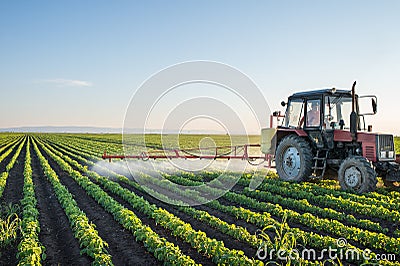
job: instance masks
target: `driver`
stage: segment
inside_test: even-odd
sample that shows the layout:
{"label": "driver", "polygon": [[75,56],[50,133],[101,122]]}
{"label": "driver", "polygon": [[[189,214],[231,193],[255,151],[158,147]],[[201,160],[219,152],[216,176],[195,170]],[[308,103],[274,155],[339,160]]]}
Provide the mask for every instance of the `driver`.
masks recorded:
{"label": "driver", "polygon": [[319,101],[312,101],[311,104],[311,110],[307,112],[307,117],[306,126],[319,126],[320,124],[320,110]]}

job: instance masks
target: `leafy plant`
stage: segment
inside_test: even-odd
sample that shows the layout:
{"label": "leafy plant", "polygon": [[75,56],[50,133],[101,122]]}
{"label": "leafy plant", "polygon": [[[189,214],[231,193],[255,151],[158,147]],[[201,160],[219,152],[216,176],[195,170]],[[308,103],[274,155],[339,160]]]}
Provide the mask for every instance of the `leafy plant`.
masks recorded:
{"label": "leafy plant", "polygon": [[20,212],[20,205],[11,203],[7,203],[9,204],[4,204],[0,205],[0,217],[4,218],[7,217],[12,216],[10,215],[17,214],[17,216]]}
{"label": "leafy plant", "polygon": [[16,213],[10,213],[12,214],[8,214],[5,218],[1,217],[0,220],[0,248],[3,248],[9,245],[15,241],[17,237],[20,227],[21,220],[20,219]]}
{"label": "leafy plant", "polygon": [[[270,246],[268,247],[272,247],[275,252],[273,253],[275,261],[272,262],[282,262],[280,258],[286,257],[285,258],[286,265],[290,265],[294,262],[298,263],[300,261],[300,257],[293,258],[293,253],[298,254],[292,251],[297,250],[298,244],[298,235],[296,235],[288,229],[289,227],[287,223],[287,213],[285,213],[282,219],[282,222],[278,225],[275,224],[266,226],[262,230],[258,230],[257,235],[259,237],[263,240],[263,242],[260,248]],[[306,244],[306,240],[304,236],[300,236],[301,243],[304,245]],[[271,236],[265,231],[274,231],[275,237],[271,238]],[[279,256],[276,255],[279,253]]]}

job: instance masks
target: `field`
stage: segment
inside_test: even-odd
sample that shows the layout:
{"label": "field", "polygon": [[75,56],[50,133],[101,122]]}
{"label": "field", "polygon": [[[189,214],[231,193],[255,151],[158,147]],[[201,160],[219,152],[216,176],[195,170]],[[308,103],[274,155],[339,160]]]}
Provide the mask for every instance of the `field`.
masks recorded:
{"label": "field", "polygon": [[[104,150],[112,154],[122,154],[121,135],[55,134],[0,134],[0,265],[7,265],[139,265],[261,265],[274,261],[280,265],[360,265],[372,258],[381,259],[368,261],[383,265],[399,265],[400,255],[400,192],[387,189],[380,184],[376,192],[360,195],[340,191],[335,180],[325,180],[294,184],[280,181],[274,173],[261,171],[240,173],[230,172],[224,173],[225,178],[239,178],[237,184],[225,195],[204,205],[191,207],[170,205],[146,193],[143,187],[138,184],[121,161],[101,161]],[[160,168],[157,173],[174,183],[190,186],[197,186],[214,179],[223,173],[219,170],[211,171],[189,172]],[[182,198],[200,197],[189,190],[175,190],[165,182],[158,180],[139,160],[134,174],[146,179],[152,189],[159,191],[170,191]],[[196,135],[189,135],[179,137],[178,144],[184,148],[194,148],[204,136]],[[145,140],[153,147],[161,147],[161,137],[157,135],[148,135]],[[208,136],[218,145],[230,145],[228,136]],[[263,183],[255,190],[249,190],[249,184],[254,176],[262,177]],[[220,188],[204,187],[207,194],[217,193]],[[293,251],[307,251],[308,257],[296,257]],[[277,253],[278,249],[285,251],[287,262]],[[251,136],[250,143],[259,143],[258,136]],[[328,253],[328,248],[337,255],[333,260]],[[245,141],[238,137],[233,143],[239,144]],[[172,147],[178,143],[162,140]]]}

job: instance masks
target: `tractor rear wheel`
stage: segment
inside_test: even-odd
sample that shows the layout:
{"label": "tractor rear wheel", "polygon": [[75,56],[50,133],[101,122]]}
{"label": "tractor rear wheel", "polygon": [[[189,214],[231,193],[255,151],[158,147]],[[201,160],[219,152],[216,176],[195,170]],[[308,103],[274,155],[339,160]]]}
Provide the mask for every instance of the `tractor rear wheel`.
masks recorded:
{"label": "tractor rear wheel", "polygon": [[300,137],[295,135],[289,135],[282,139],[277,147],[275,159],[277,172],[280,178],[285,181],[290,181],[301,182],[307,180],[310,176],[312,172],[313,159],[313,155],[311,151],[311,147],[307,141]]}
{"label": "tractor rear wheel", "polygon": [[376,190],[377,179],[377,175],[375,171],[372,167],[370,163],[363,157],[359,156],[353,156],[355,157],[350,157],[344,160],[341,165],[338,172],[338,177],[339,183],[342,189],[360,193],[370,192]]}

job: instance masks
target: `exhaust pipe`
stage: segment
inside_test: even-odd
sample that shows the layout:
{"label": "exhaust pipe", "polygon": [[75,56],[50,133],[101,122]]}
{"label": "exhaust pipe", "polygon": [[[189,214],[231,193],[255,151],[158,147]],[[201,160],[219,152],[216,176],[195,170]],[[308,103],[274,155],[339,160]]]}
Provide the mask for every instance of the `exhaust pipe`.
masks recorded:
{"label": "exhaust pipe", "polygon": [[356,82],[355,80],[352,86],[352,111],[350,117],[350,132],[352,137],[352,141],[355,142],[357,141],[357,136],[358,120],[358,116],[356,112],[356,103],[355,90]]}

